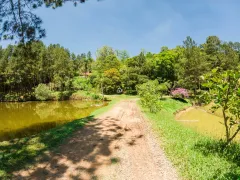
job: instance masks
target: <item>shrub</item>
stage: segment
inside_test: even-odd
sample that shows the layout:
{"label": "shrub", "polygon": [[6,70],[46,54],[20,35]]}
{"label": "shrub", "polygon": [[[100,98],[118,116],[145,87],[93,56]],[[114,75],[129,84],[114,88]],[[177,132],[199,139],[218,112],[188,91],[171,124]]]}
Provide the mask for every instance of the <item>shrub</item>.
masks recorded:
{"label": "shrub", "polygon": [[4,96],[4,101],[15,102],[13,101],[18,101],[19,99],[19,95],[18,97],[17,93],[9,93]]}
{"label": "shrub", "polygon": [[128,89],[123,92],[127,95],[137,95],[137,91],[135,90]]}
{"label": "shrub", "polygon": [[141,99],[141,103],[144,107],[149,108],[150,112],[155,113],[161,109],[160,99],[161,95],[161,89],[157,80],[153,81],[148,81],[148,82],[141,85],[137,85],[137,91]]}
{"label": "shrub", "polygon": [[72,94],[72,92],[70,91],[63,91],[59,93],[59,100],[68,100]]}
{"label": "shrub", "polygon": [[92,86],[89,79],[84,77],[76,77],[73,79],[72,86],[73,84],[73,89],[76,90],[83,90],[87,91],[91,89],[92,87]]}
{"label": "shrub", "polygon": [[189,97],[189,95],[188,90],[183,88],[176,88],[176,89],[171,91],[171,95],[175,98],[184,98],[182,99],[187,98]]}
{"label": "shrub", "polygon": [[48,100],[52,98],[52,92],[46,84],[39,84],[35,89],[35,95],[36,99],[41,100],[41,101]]}

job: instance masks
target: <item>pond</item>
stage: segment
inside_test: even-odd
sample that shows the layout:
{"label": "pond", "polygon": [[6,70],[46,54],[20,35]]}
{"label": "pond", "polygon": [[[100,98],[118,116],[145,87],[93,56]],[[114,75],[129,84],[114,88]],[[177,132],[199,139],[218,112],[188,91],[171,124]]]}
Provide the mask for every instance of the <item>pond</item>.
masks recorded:
{"label": "pond", "polygon": [[95,110],[101,107],[106,105],[101,102],[93,101],[49,101],[47,102],[34,102],[10,103],[6,102],[0,103],[0,141],[29,136],[48,129],[53,128],[59,125],[78,119],[88,116]]}
{"label": "pond", "polygon": [[[176,120],[180,123],[187,127],[191,128],[203,134],[216,138],[225,138],[225,126],[221,123],[223,123],[223,118],[209,113],[203,109],[199,108],[189,108],[188,110],[181,112],[176,116]],[[240,133],[236,139],[239,140],[240,140]]]}

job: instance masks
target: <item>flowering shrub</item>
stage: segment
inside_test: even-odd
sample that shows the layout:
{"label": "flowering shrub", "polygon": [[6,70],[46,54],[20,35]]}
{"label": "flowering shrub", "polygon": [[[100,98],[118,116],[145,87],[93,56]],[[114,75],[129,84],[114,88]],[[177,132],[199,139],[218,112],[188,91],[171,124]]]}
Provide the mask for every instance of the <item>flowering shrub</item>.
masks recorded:
{"label": "flowering shrub", "polygon": [[189,97],[189,93],[188,93],[187,89],[181,88],[176,88],[176,89],[171,91],[171,95],[175,98],[188,98]]}

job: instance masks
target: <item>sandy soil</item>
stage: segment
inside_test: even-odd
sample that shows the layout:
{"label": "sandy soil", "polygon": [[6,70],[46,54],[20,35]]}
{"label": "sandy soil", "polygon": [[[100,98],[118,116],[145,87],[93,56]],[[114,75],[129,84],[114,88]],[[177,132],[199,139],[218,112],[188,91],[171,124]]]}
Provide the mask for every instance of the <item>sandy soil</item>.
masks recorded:
{"label": "sandy soil", "polygon": [[151,131],[146,121],[137,107],[135,100],[126,100],[115,105],[112,109],[88,124],[83,128],[76,131],[72,137],[58,149],[58,152],[51,152],[44,155],[42,159],[30,169],[18,171],[14,173],[16,179],[47,179],[51,180],[58,179],[108,180],[171,180],[178,179],[177,173],[165,156],[158,143]]}

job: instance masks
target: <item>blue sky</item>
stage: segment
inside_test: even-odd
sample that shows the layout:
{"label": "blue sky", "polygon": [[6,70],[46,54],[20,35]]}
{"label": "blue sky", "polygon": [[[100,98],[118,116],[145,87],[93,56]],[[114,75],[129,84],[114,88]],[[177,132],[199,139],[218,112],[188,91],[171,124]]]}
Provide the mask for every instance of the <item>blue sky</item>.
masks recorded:
{"label": "blue sky", "polygon": [[[126,49],[132,56],[138,54],[143,47],[147,51],[158,52],[162,46],[167,46],[172,48],[177,45],[181,45],[186,36],[190,36],[198,43],[203,43],[208,35],[218,35],[222,41],[240,41],[240,1],[238,0],[103,0],[99,2],[96,0],[89,0],[84,4],[80,4],[75,8],[72,3],[67,3],[62,7],[55,10],[43,8],[38,9],[36,12],[43,20],[43,25],[47,32],[47,37],[43,40],[47,45],[51,43],[58,43],[76,53],[81,53],[89,51],[93,53],[104,44],[120,50]],[[0,42],[4,47],[8,42]]]}

